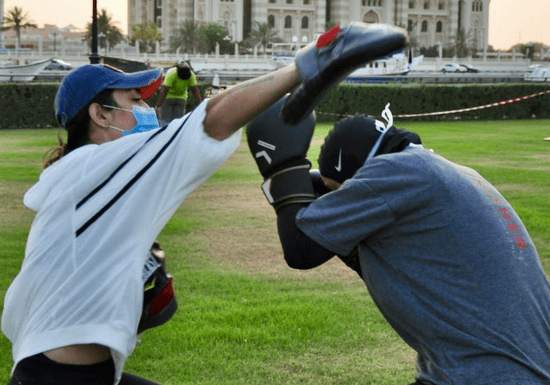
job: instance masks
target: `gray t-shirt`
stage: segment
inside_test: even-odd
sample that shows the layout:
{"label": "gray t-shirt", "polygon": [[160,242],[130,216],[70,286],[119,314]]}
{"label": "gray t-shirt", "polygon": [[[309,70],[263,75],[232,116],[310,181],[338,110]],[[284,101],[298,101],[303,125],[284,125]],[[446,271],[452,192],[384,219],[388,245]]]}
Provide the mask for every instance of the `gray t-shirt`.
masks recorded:
{"label": "gray t-shirt", "polygon": [[525,227],[512,207],[492,185],[472,169],[458,165],[420,147],[410,147],[400,153],[378,156],[371,160],[337,190],[318,199],[297,214],[297,225],[301,230],[322,246],[340,255],[348,255],[358,244],[364,281],[373,299],[389,323],[418,354],[418,380],[440,384],[550,384],[550,286],[542,268],[536,249]]}

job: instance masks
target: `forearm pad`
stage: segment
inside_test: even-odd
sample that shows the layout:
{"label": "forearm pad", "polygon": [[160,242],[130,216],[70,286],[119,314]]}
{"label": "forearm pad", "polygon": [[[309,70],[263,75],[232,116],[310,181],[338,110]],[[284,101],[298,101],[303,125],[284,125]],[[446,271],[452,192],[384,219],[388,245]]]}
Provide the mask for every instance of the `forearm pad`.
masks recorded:
{"label": "forearm pad", "polygon": [[350,73],[369,62],[388,55],[404,47],[407,39],[406,31],[400,28],[384,24],[368,25],[364,23],[352,23],[347,27],[343,28],[335,27],[320,37],[316,43],[312,43],[297,52],[295,59],[301,82],[282,106],[281,113],[282,122],[293,125],[298,123],[314,109],[330,90]]}
{"label": "forearm pad", "polygon": [[336,254],[317,243],[311,238],[297,227],[296,222],[296,216],[299,211],[308,204],[295,204],[293,205],[286,205],[277,212],[277,224],[280,241],[283,249],[285,260],[289,267],[296,269],[310,269],[319,266],[332,258]]}
{"label": "forearm pad", "polygon": [[308,164],[298,164],[282,169],[271,175],[266,179],[262,185],[262,190],[268,201],[277,211],[282,207],[292,203],[309,203],[315,199],[315,194],[309,171],[310,165],[308,161]]}

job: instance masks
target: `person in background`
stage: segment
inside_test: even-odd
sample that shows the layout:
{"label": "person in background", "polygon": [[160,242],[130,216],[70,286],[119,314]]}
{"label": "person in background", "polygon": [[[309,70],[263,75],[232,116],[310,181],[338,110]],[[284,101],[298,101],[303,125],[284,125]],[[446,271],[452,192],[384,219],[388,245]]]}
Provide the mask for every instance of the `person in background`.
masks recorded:
{"label": "person in background", "polygon": [[176,66],[168,70],[163,82],[158,99],[155,105],[155,109],[159,117],[160,125],[164,126],[174,119],[182,117],[186,112],[186,105],[188,97],[188,89],[190,89],[195,99],[197,104],[201,104],[202,99],[200,90],[197,84],[196,77],[188,64],[185,61],[181,60],[177,62]]}

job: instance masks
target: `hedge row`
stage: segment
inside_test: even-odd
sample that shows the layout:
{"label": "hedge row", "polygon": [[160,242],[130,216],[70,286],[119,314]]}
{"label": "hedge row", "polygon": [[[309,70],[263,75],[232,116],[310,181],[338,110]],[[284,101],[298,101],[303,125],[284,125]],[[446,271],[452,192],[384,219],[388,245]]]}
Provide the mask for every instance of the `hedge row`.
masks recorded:
{"label": "hedge row", "polygon": [[[334,121],[343,116],[359,113],[379,115],[387,103],[391,103],[391,111],[395,115],[425,113],[456,110],[485,105],[511,99],[530,95],[549,90],[550,86],[543,84],[527,83],[523,84],[474,84],[452,85],[402,84],[367,85],[353,85],[343,84],[335,88],[326,96],[317,109],[317,121]],[[15,128],[33,128],[58,127],[53,111],[54,98],[59,83],[29,83],[23,84],[5,83],[0,85],[0,129]],[[543,95],[526,100],[495,107],[457,114],[451,114],[414,118],[409,120],[463,120],[542,119],[550,119],[550,95]],[[188,98],[188,111],[194,107],[195,101],[192,96]],[[210,84],[200,84],[202,96]],[[151,105],[155,105],[157,94],[147,101]]]}
{"label": "hedge row", "polygon": [[[27,128],[37,128],[60,127],[54,116],[54,108],[53,108],[55,96],[59,83],[0,83],[0,129]],[[196,104],[193,96],[188,97],[187,111],[190,111]],[[146,101],[150,106],[154,106],[158,97],[158,93]],[[206,89],[211,84],[200,84],[199,87],[203,96]]]}
{"label": "hedge row", "polygon": [[[514,84],[474,84],[452,85],[431,85],[420,83],[409,83],[407,84],[361,85],[362,86],[344,84],[331,91],[327,97],[322,101],[317,109],[317,121],[333,121],[344,115],[352,115],[356,113],[362,113],[379,116],[388,102],[393,115],[403,115],[450,111],[486,105],[550,90],[550,85],[530,83]],[[550,95],[545,94],[530,99],[504,105],[456,114],[451,114],[406,118],[410,120],[477,120],[528,119],[550,119]]]}

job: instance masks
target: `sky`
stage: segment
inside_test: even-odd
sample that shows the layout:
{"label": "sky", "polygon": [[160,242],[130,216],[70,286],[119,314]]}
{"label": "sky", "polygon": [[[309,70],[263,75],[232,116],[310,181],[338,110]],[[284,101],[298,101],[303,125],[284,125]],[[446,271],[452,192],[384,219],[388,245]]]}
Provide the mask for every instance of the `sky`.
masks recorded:
{"label": "sky", "polygon": [[[489,44],[496,49],[508,49],[516,43],[541,42],[550,46],[550,0],[491,0],[489,8]],[[85,28],[86,24],[91,21],[92,9],[92,0],[4,0],[4,11],[16,5],[28,12],[31,19],[41,27],[45,24],[54,24],[61,28],[71,24],[79,28]],[[98,11],[105,8],[123,32],[127,34],[127,0],[97,0]]]}

